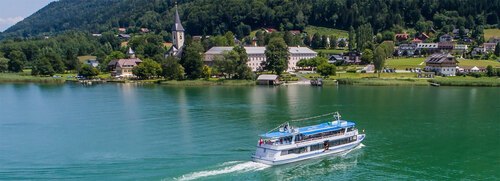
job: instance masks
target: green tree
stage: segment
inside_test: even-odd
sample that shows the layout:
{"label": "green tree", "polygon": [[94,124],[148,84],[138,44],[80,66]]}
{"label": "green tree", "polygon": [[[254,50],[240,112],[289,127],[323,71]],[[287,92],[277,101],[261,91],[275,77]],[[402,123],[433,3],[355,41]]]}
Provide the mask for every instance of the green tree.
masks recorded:
{"label": "green tree", "polygon": [[331,76],[335,76],[336,74],[336,66],[332,64],[327,63],[323,63],[317,67],[317,72],[321,75],[325,77]]}
{"label": "green tree", "polygon": [[494,54],[498,57],[500,57],[500,43],[497,43],[495,47],[495,49]]}
{"label": "green tree", "polygon": [[83,67],[82,65],[78,72],[79,75],[84,77],[87,78],[92,78],[99,75],[99,73],[100,73],[98,69],[88,64],[84,64]]}
{"label": "green tree", "polygon": [[262,66],[265,70],[269,70],[274,72],[279,75],[281,75],[283,71],[287,70],[288,66],[288,62],[289,54],[288,48],[286,44],[282,38],[275,38],[271,39],[265,51],[266,59],[267,61],[262,62]]}
{"label": "green tree", "polygon": [[493,67],[494,66],[488,65],[486,69],[487,73],[486,72],[487,76],[492,77],[496,75],[495,71]]}
{"label": "green tree", "polygon": [[185,75],[184,69],[179,63],[178,59],[174,57],[170,56],[168,58],[162,62],[162,76],[170,80],[180,80],[184,79],[184,73]]}
{"label": "green tree", "polygon": [[24,53],[18,50],[15,50],[11,52],[8,57],[10,60],[8,63],[8,70],[12,72],[21,72],[23,71],[24,63],[25,61],[26,63],[27,59]]}
{"label": "green tree", "polygon": [[328,59],[324,57],[318,56],[318,57],[307,59],[302,59],[297,62],[297,66],[302,67],[310,67],[314,69],[315,68],[322,64],[328,63]]}
{"label": "green tree", "polygon": [[285,42],[288,46],[293,46],[293,36],[291,32],[289,31],[285,31],[283,38]]}
{"label": "green tree", "polygon": [[378,76],[379,78],[380,76],[380,74],[385,65],[385,60],[387,56],[386,57],[386,52],[385,52],[383,47],[380,46],[375,49],[374,57],[373,62],[374,60],[374,65],[376,72],[377,70]]}
{"label": "green tree", "polygon": [[242,46],[235,46],[232,51],[234,51],[238,56],[236,61],[235,62],[235,68],[236,78],[239,79],[251,79],[253,74],[250,67],[249,67],[247,63],[248,61],[248,56],[244,47]]}
{"label": "green tree", "polygon": [[53,69],[56,73],[64,73],[66,68],[66,67],[60,55],[54,50],[50,48],[46,48],[48,49],[44,49],[42,53],[42,57],[48,59]]}
{"label": "green tree", "polygon": [[337,37],[336,37],[332,35],[331,37],[330,35],[330,48],[332,49],[336,49],[337,47]]}
{"label": "green tree", "polygon": [[356,34],[354,28],[351,26],[349,29],[348,38],[349,44],[348,42],[348,47],[349,51],[351,51],[355,50],[356,46],[355,41],[356,43]]}
{"label": "green tree", "polygon": [[188,44],[187,44],[184,51],[180,62],[182,66],[185,70],[187,78],[190,79],[196,79],[200,77],[202,72],[203,65],[202,56],[203,50],[204,52],[202,45],[198,42],[192,42]]}
{"label": "green tree", "polygon": [[312,47],[311,39],[308,34],[307,36],[306,34],[306,38],[305,36],[303,43],[307,46],[311,46]]}
{"label": "green tree", "polygon": [[343,39],[341,39],[338,43],[338,47],[344,48],[346,45],[346,41]]}
{"label": "green tree", "polygon": [[321,36],[319,33],[315,33],[313,36],[312,40],[311,47],[315,49],[319,49],[322,45],[322,41]]}
{"label": "green tree", "polygon": [[369,47],[369,45],[373,43],[373,32],[372,27],[370,23],[366,23],[368,24],[364,24],[359,27],[358,27],[356,35],[356,41],[357,49],[360,51],[364,49]]}
{"label": "green tree", "polygon": [[205,65],[204,64],[202,71],[202,76],[205,80],[209,80],[210,76],[211,78],[212,70],[209,66]]}
{"label": "green tree", "polygon": [[8,70],[8,65],[9,59],[2,57],[0,57],[0,73],[5,72],[9,71]]}
{"label": "green tree", "polygon": [[49,57],[43,57],[36,61],[33,67],[31,74],[37,76],[35,75],[49,76],[53,76],[56,72],[53,68],[51,64],[50,59]]}
{"label": "green tree", "polygon": [[66,49],[65,60],[65,65],[67,70],[76,70],[80,69],[81,65],[81,64],[77,57],[76,51],[69,49],[67,51]]}
{"label": "green tree", "polygon": [[368,64],[372,62],[373,60],[374,54],[373,56],[373,51],[370,49],[365,49],[362,53],[361,59],[363,64]]}
{"label": "green tree", "polygon": [[325,35],[323,35],[321,39],[321,47],[322,47],[326,49],[330,48],[328,40],[328,37]]}
{"label": "green tree", "polygon": [[157,77],[162,74],[162,69],[160,64],[151,59],[145,59],[143,62],[133,68],[132,73],[133,71],[133,74],[141,79],[150,79],[156,77]]}
{"label": "green tree", "polygon": [[227,45],[230,46],[234,46],[235,44],[234,39],[235,41],[235,37],[234,34],[230,31],[229,31],[224,34],[226,35],[224,35],[227,42]]}

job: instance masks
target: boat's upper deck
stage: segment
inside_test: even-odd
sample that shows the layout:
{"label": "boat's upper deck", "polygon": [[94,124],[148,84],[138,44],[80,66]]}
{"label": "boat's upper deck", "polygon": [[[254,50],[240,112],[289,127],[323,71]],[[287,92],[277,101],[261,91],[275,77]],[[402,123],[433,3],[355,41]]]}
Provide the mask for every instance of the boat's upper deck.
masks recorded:
{"label": "boat's upper deck", "polygon": [[312,135],[325,132],[334,131],[355,126],[355,123],[347,121],[339,120],[341,121],[336,121],[324,123],[321,124],[304,127],[297,128],[293,131],[279,131],[271,132],[264,134],[260,135],[261,137],[268,138],[280,138],[287,137],[299,134],[303,134],[305,136]]}

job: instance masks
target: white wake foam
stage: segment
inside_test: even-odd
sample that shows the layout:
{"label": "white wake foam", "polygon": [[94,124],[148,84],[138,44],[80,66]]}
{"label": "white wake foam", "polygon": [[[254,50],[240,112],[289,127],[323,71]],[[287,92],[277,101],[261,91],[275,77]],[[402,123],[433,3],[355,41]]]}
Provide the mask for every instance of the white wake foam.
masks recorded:
{"label": "white wake foam", "polygon": [[228,165],[232,164],[237,163],[239,164],[229,166],[219,169],[203,171],[195,172],[188,174],[182,176],[176,179],[177,180],[182,181],[193,180],[205,177],[213,176],[237,172],[242,172],[257,171],[265,169],[271,166],[260,163],[250,161],[241,163],[238,163],[240,161],[231,161],[233,162],[228,162],[221,164],[224,165]]}

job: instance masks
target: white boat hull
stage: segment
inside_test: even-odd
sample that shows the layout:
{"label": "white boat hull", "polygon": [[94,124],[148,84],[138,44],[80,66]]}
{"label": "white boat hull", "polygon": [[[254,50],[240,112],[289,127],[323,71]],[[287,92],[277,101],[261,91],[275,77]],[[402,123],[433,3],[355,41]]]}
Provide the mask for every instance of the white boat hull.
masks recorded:
{"label": "white boat hull", "polygon": [[364,134],[359,134],[357,140],[353,142],[345,144],[332,147],[328,150],[324,151],[324,150],[309,152],[301,154],[297,154],[297,156],[293,158],[289,158],[279,159],[279,158],[272,160],[263,158],[259,158],[255,156],[252,157],[252,161],[262,163],[269,165],[279,165],[296,162],[309,159],[316,158],[333,154],[347,151],[352,149],[359,145],[363,140],[364,140],[365,136]]}

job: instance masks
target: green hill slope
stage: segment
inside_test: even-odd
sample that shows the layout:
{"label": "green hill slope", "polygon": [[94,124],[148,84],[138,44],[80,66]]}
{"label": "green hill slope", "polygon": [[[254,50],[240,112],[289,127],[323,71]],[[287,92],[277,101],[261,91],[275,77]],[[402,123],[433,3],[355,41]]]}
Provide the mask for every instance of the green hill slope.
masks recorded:
{"label": "green hill slope", "polygon": [[[473,29],[476,25],[496,24],[500,22],[499,18],[500,1],[470,0],[448,0],[444,1],[424,0],[408,0],[404,1],[384,0],[375,1],[369,0],[358,0],[354,1],[342,0],[291,0],[287,1],[265,0],[179,0],[178,2],[181,18],[188,34],[195,35],[210,34],[222,34],[229,30],[240,36],[242,32],[247,32],[249,27],[254,30],[263,27],[271,27],[281,30],[302,30],[309,25],[345,30],[349,29],[350,26],[357,27],[363,24],[370,23],[375,33],[395,27],[414,28],[420,20],[423,27],[428,24],[423,20],[431,20],[435,29],[449,29],[454,26],[462,26]],[[58,33],[69,30],[76,30],[94,33],[100,33],[122,27],[133,27],[130,29],[148,28],[158,33],[162,31],[169,31],[172,23],[173,1],[169,0],[60,0],[51,3],[34,14],[6,30],[1,36],[6,37],[33,36]]]}

